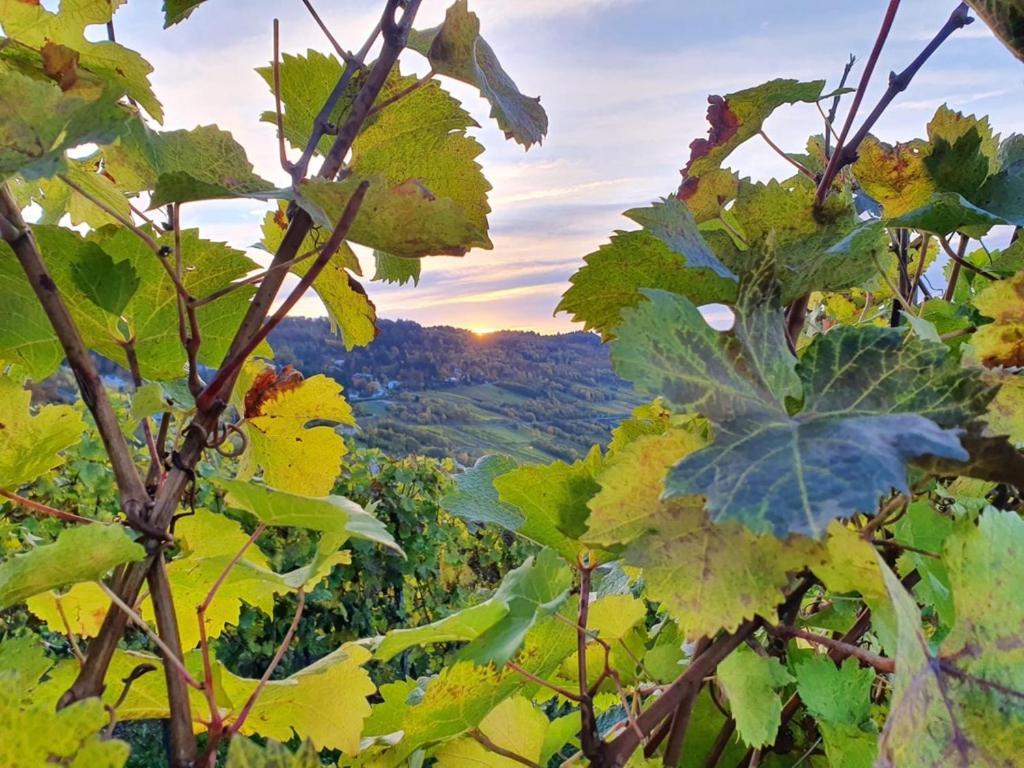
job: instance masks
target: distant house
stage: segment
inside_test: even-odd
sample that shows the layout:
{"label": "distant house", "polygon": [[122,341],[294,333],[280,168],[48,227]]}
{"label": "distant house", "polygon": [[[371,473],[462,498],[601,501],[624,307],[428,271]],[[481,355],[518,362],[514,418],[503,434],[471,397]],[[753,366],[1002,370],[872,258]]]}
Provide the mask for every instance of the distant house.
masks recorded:
{"label": "distant house", "polygon": [[387,390],[393,392],[399,390],[401,387],[401,382],[397,380],[389,380],[386,386]]}

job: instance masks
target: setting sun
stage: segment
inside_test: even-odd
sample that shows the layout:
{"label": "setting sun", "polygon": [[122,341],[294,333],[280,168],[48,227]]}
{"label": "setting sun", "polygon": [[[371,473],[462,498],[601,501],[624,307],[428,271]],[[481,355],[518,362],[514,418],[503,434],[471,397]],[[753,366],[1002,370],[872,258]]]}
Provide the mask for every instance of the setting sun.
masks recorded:
{"label": "setting sun", "polygon": [[490,327],[470,327],[469,329],[474,335],[479,336],[486,336],[495,332],[497,329]]}

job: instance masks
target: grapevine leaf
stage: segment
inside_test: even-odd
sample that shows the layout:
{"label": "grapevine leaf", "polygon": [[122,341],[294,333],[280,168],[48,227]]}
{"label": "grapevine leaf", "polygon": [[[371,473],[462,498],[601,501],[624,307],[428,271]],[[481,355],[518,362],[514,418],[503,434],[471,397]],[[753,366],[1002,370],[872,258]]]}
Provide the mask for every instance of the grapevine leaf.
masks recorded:
{"label": "grapevine leaf", "polygon": [[459,656],[482,665],[492,661],[499,666],[516,654],[527,634],[537,621],[554,613],[565,603],[572,585],[572,576],[564,561],[551,549],[544,549],[537,556],[528,558],[523,565],[509,572],[490,599],[426,626],[391,631],[383,640],[376,653],[377,658],[386,661],[410,647],[441,642],[470,641]]}
{"label": "grapevine leaf", "polygon": [[[137,53],[114,42],[92,42],[86,38],[85,31],[88,26],[109,22],[115,9],[122,3],[108,0],[83,0],[61,3],[58,13],[51,13],[40,4],[21,0],[0,0],[0,21],[8,38],[30,48],[40,50],[48,46],[62,46],[66,54],[76,57],[78,68],[87,70],[117,90],[119,96],[125,93],[136,101],[159,123],[163,118],[162,106],[153,94],[148,78],[153,69],[151,65]],[[19,109],[35,101],[24,93]]]}
{"label": "grapevine leaf", "polygon": [[978,203],[980,207],[1018,226],[1024,226],[1024,136],[1015,133],[1003,141],[999,148],[998,163],[1000,170],[989,178],[978,195]]}
{"label": "grapevine leaf", "polygon": [[[332,55],[328,55],[309,49],[305,55],[284,54],[279,65],[280,91],[284,136],[294,148],[304,150],[312,134],[315,122],[323,106],[329,99],[344,70],[343,65]],[[353,77],[347,89],[328,118],[329,123],[337,126],[343,124],[347,112],[358,90],[359,77]],[[273,92],[274,84],[273,67],[259,67],[257,71]],[[326,134],[320,139],[317,149],[321,155],[327,155],[335,137]],[[262,121],[274,124],[278,121],[276,112],[268,111],[261,115]]]}
{"label": "grapevine leaf", "polygon": [[1011,442],[1016,445],[1024,444],[1024,377],[1017,375],[998,375],[999,392],[989,405],[986,419],[992,432],[999,434],[1006,434]]}
{"label": "grapevine leaf", "polygon": [[[272,383],[275,374],[273,367],[267,366],[253,378],[251,386],[240,388],[246,393],[245,430],[250,446],[240,461],[239,478],[249,479],[262,467],[264,481],[273,488],[290,493],[312,496],[326,496],[331,491],[347,450],[344,440],[334,429],[322,422],[353,425],[354,419],[351,408],[342,395],[342,387],[326,376],[317,375],[305,380],[300,378],[284,384],[279,378],[277,386]],[[263,386],[269,394],[251,407],[249,398]],[[313,465],[308,462],[309,455],[317,455],[317,460]],[[307,426],[312,422],[320,422],[314,426]]]}
{"label": "grapevine leaf", "polygon": [[704,446],[706,442],[701,436],[686,428],[673,428],[661,434],[641,436],[610,457],[597,479],[601,489],[589,500],[588,532],[583,536],[586,542],[607,547],[628,543],[649,530],[651,514],[658,509],[666,473],[681,458]]}
{"label": "grapevine leaf", "polygon": [[12,556],[0,564],[0,607],[6,607],[21,602],[35,594],[79,582],[99,579],[118,564],[143,560],[146,551],[132,540],[125,528],[118,526],[86,525],[63,530],[55,542],[38,546],[23,554]]}
{"label": "grapevine leaf", "polygon": [[[85,637],[96,637],[110,606],[110,600],[96,582],[81,582],[60,593],[53,591],[37,594],[27,599],[26,606],[30,612],[56,632],[65,632],[65,620],[73,633]],[[189,620],[194,619],[194,613]]]}
{"label": "grapevine leaf", "polygon": [[[242,734],[256,734],[280,741],[289,741],[295,732],[301,738],[310,740],[316,749],[338,749],[349,755],[358,754],[364,720],[371,713],[367,697],[375,693],[376,688],[363,666],[370,658],[370,652],[356,644],[346,644],[334,652],[284,679],[269,682],[259,697],[241,729]],[[259,681],[236,677],[225,670],[223,683],[231,702],[244,702]]]}
{"label": "grapevine leaf", "polygon": [[[277,209],[266,214],[261,228],[263,237],[257,246],[274,255],[280,247],[289,228],[288,203],[280,200]],[[332,262],[337,262],[356,275],[362,275],[359,259],[347,242],[343,242],[336,253],[332,258]],[[304,240],[298,250],[299,255],[311,257],[326,243],[326,237],[320,227],[314,227]]]}
{"label": "grapevine leaf", "polygon": [[494,524],[511,531],[517,531],[525,520],[523,514],[513,505],[500,500],[494,484],[495,479],[515,469],[517,465],[515,459],[502,455],[490,455],[479,458],[474,466],[455,476],[455,486],[441,499],[441,506],[450,514],[466,521],[487,524]]}
{"label": "grapevine leaf", "polygon": [[216,483],[227,492],[226,500],[229,505],[249,512],[262,522],[271,526],[295,527],[335,534],[344,533],[346,537],[374,542],[402,554],[401,550],[383,523],[355,502],[340,496],[313,497],[301,496],[248,482],[218,478]]}
{"label": "grapevine leaf", "polygon": [[[492,743],[534,764],[539,764],[550,725],[547,716],[525,697],[515,696],[502,701],[480,722],[479,731]],[[451,741],[443,745],[435,754],[438,768],[478,768],[483,765],[492,768],[513,768],[524,763],[495,754],[478,741],[468,737]]]}
{"label": "grapevine leaf", "polygon": [[[476,159],[483,151],[482,145],[466,133],[467,129],[478,126],[460,104],[434,80],[384,108],[363,129],[353,143],[350,168],[355,175],[367,178],[383,176],[387,183],[381,186],[412,194],[408,181],[415,180],[417,189],[425,188],[442,202],[453,204],[473,233],[460,245],[465,249],[472,247],[492,248],[492,244],[487,234],[489,206],[486,195],[491,188]],[[415,82],[415,78],[399,76],[397,68],[380,93],[379,100],[386,101],[405,91]],[[399,251],[381,248],[397,256],[407,255]]]}
{"label": "grapevine leaf", "polygon": [[871,690],[876,675],[871,668],[861,668],[855,659],[849,658],[839,666],[830,657],[819,655],[809,655],[802,658],[794,667],[798,692],[806,708],[814,718],[820,722],[839,724],[859,725],[868,721],[871,714]]}
{"label": "grapevine leaf", "polygon": [[968,4],[985,22],[1010,51],[1020,59],[1024,61],[1024,12],[1020,0],[968,0]]}
{"label": "grapevine leaf", "polygon": [[892,610],[882,575],[878,567],[874,548],[854,531],[838,521],[834,521],[829,525],[826,546],[827,553],[824,562],[812,565],[814,571],[830,591],[837,593],[859,593],[864,601],[872,610],[874,628],[883,647],[887,649],[894,649],[896,641],[896,619]]}
{"label": "grapevine leaf", "polygon": [[76,768],[121,768],[128,761],[130,746],[125,741],[101,739],[99,732],[108,724],[109,716],[98,699],[92,698],[79,701],[59,711],[48,702],[40,702],[22,698],[21,686],[4,672],[0,675],[0,723],[0,764],[14,766],[45,766],[53,764],[67,765]]}
{"label": "grapevine leaf", "polygon": [[423,31],[415,30],[410,33],[408,46],[427,57],[436,72],[475,86],[491,105],[491,117],[495,119],[507,138],[512,138],[526,148],[543,140],[548,128],[548,118],[538,99],[524,96],[500,64],[492,48],[480,35],[480,22],[478,16],[469,10],[467,0],[457,0],[447,10],[445,21],[437,27]]}
{"label": "grapevine leaf", "polygon": [[683,171],[683,182],[679,194],[684,200],[696,194],[703,176],[718,169],[733,150],[758,133],[769,116],[780,106],[801,102],[817,102],[821,97],[825,81],[801,82],[789,79],[776,79],[757,86],[724,96],[710,96],[707,118],[710,125],[708,139],[697,139],[690,144],[691,155]]}
{"label": "grapevine leaf", "polygon": [[794,680],[779,661],[773,657],[761,656],[745,645],[741,645],[718,666],[718,678],[728,697],[737,731],[747,745],[756,748],[773,743],[781,721],[782,703],[776,691]]}
{"label": "grapevine leaf", "polygon": [[115,316],[120,316],[139,287],[139,276],[128,258],[115,263],[110,255],[99,249],[93,249],[84,253],[83,257],[75,263],[72,269],[72,276],[77,286],[87,298],[103,310]]}
{"label": "grapevine leaf", "polygon": [[585,265],[570,278],[571,284],[555,311],[570,313],[573,321],[584,323],[584,330],[597,329],[606,341],[614,337],[614,329],[621,324],[623,311],[643,301],[642,288],[653,288],[666,290],[686,296],[698,305],[730,299],[735,289],[732,281],[718,276],[711,270],[691,268],[683,255],[674,250],[665,242],[646,230],[621,231],[612,236],[611,241],[585,257]]}
{"label": "grapevine leaf", "polygon": [[[668,477],[669,495],[706,495],[712,520],[738,519],[760,531],[773,530],[780,536],[792,531],[820,536],[829,519],[875,509],[879,498],[894,488],[906,491],[905,463],[928,454],[963,462],[967,457],[956,432],[948,430],[980,414],[993,393],[948,357],[946,347],[907,338],[894,329],[840,327],[817,338],[799,363],[798,371],[804,393],[804,409],[790,416],[782,398],[764,380],[758,358],[741,340],[742,334],[721,334],[708,327],[694,305],[681,297],[652,290],[649,301],[630,311],[611,352],[617,371],[645,392],[664,395],[674,406],[706,415],[715,427],[716,439],[712,445],[685,458]],[[748,315],[743,324],[775,323],[777,304],[764,300],[753,279],[742,286],[738,315]],[[864,382],[861,371],[871,370],[876,379]]]}
{"label": "grapevine leaf", "polygon": [[952,192],[940,192],[932,195],[925,205],[886,222],[887,226],[914,229],[942,235],[948,235],[955,232],[964,231],[983,234],[996,225],[1008,223],[1001,218],[972,204],[962,196]]}
{"label": "grapevine leaf", "polygon": [[986,118],[979,119],[972,115],[966,116],[943,105],[937,111],[927,128],[931,150],[923,160],[938,189],[960,195],[973,200],[986,180],[997,168],[999,142]]}
{"label": "grapevine leaf", "polygon": [[[397,716],[396,705],[400,708],[402,739],[387,755],[389,764],[398,765],[421,747],[456,737],[477,726],[502,701],[518,692],[528,696],[539,687],[508,667],[480,666],[470,661],[459,661],[441,670],[439,675],[427,683],[425,692],[416,703],[408,702],[409,687],[402,686],[390,689],[390,695],[400,697],[398,701],[384,703]],[[576,633],[571,624],[549,618],[534,627],[528,634],[522,648],[515,658],[515,663],[529,674],[544,680],[575,650]],[[389,733],[393,728],[393,718],[382,718],[378,721]],[[565,614],[570,615],[571,605],[566,607]],[[378,735],[367,730],[367,735]]]}
{"label": "grapevine leaf", "polygon": [[163,7],[165,19],[164,27],[165,29],[186,19],[193,13],[198,6],[202,4],[206,0],[164,0]]}
{"label": "grapevine leaf", "polygon": [[676,198],[669,197],[649,207],[629,210],[624,214],[663,242],[673,251],[684,257],[687,265],[691,268],[704,268],[709,269],[720,277],[735,281],[735,275],[718,260],[701,236],[693,216],[687,207]]}
{"label": "grapevine leaf", "polygon": [[226,768],[319,768],[321,764],[319,755],[310,741],[303,742],[297,751],[293,752],[286,746],[270,739],[262,746],[253,740],[239,736],[231,739],[227,759]]}
{"label": "grapevine leaf", "polygon": [[[66,169],[60,178],[29,180],[17,179],[10,185],[16,199],[23,208],[32,203],[39,205],[42,214],[36,223],[49,225],[58,224],[65,215],[69,216],[72,225],[86,224],[90,229],[117,222],[116,218],[88,198],[96,199],[125,219],[131,219],[130,202],[110,179],[101,173],[100,153],[80,161],[65,158]],[[89,198],[66,184],[62,178],[69,180],[88,194]]]}
{"label": "grapevine leaf", "polygon": [[119,186],[130,192],[153,190],[149,206],[154,209],[172,203],[239,197],[256,197],[261,198],[278,196],[272,184],[256,175],[243,149],[229,133],[214,126],[200,126],[194,129],[160,132],[151,130],[140,121],[133,121],[129,130],[117,143],[104,150],[106,170]]}
{"label": "grapevine leaf", "polygon": [[85,425],[79,413],[69,405],[43,405],[34,413],[30,410],[31,392],[22,388],[15,379],[5,376],[0,379],[0,489],[15,490],[64,463],[63,451],[78,444],[85,429]]}
{"label": "grapevine leaf", "polygon": [[858,148],[859,159],[852,165],[852,170],[863,190],[882,206],[883,214],[888,218],[895,218],[924,206],[937,189],[923,160],[929,149],[927,142],[920,140],[889,146],[869,134]]}
{"label": "grapevine leaf", "polygon": [[[543,546],[551,547],[570,562],[575,562],[580,553],[587,549],[578,539],[586,531],[587,502],[600,489],[594,478],[601,462],[600,451],[595,448],[586,458],[571,465],[559,461],[547,466],[523,466],[494,478],[494,485],[501,501],[519,509],[525,520],[516,530],[518,534]],[[603,553],[596,551],[590,555],[597,560],[603,559]]]}
{"label": "grapevine leaf", "polygon": [[965,520],[947,540],[944,555],[952,582],[957,620],[936,654],[925,639],[917,606],[893,573],[879,560],[894,605],[899,628],[893,700],[881,738],[879,766],[991,766],[1012,764],[1024,746],[1024,667],[1021,656],[1020,628],[1024,618],[1019,599],[1010,585],[1021,575],[1021,561],[1015,554],[1024,543],[1024,524],[1016,514],[991,510],[983,514],[976,525]]}
{"label": "grapevine leaf", "polygon": [[371,184],[348,235],[351,241],[405,258],[415,258],[431,255],[463,255],[472,245],[480,245],[481,229],[468,219],[455,201],[437,195],[423,184],[411,179],[392,187],[381,173],[362,178],[354,172],[341,182],[313,180],[301,182],[297,202],[322,226],[331,230],[353,194],[364,180]]}
{"label": "grapevine leaf", "polygon": [[374,251],[375,267],[374,280],[400,285],[404,285],[411,281],[418,286],[421,272],[421,262],[416,259],[404,258],[380,251]]}
{"label": "grapevine leaf", "polygon": [[659,602],[676,621],[683,636],[690,639],[714,635],[720,628],[730,632],[755,615],[770,616],[785,597],[783,590],[790,582],[789,575],[822,560],[821,547],[808,540],[796,537],[783,541],[771,535],[758,535],[736,522],[712,523],[697,502],[684,499],[664,504],[646,523],[651,533],[636,540],[625,552],[625,562],[643,569],[648,597]]}
{"label": "grapevine leaf", "polygon": [[977,310],[994,322],[980,326],[971,339],[971,346],[986,367],[1015,367],[1024,366],[1024,270],[1013,277],[992,283],[975,297],[974,303]]}
{"label": "grapevine leaf", "polygon": [[929,501],[915,501],[908,505],[907,512],[893,527],[896,540],[921,551],[917,552],[906,551],[897,561],[898,571],[904,578],[915,570],[921,579],[913,590],[921,602],[934,607],[942,626],[951,626],[956,618],[947,566],[942,561],[921,553],[940,553],[954,526],[949,518],[937,512]]}
{"label": "grapevine leaf", "polygon": [[[30,179],[51,177],[65,167],[64,151],[88,143],[108,143],[124,131],[130,113],[117,103],[123,92],[97,84],[92,87],[83,82],[64,92],[58,85],[46,79],[35,79],[17,71],[5,69],[0,58],[0,111],[5,115],[0,127],[0,180],[19,173]],[[0,9],[0,20],[5,17]]]}

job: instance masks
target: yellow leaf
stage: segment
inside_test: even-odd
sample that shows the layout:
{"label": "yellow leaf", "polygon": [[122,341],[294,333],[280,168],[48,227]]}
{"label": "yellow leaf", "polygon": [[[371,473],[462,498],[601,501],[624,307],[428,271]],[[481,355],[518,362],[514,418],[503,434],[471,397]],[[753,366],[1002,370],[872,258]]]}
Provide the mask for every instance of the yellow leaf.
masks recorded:
{"label": "yellow leaf", "polygon": [[109,598],[95,582],[82,582],[74,585],[64,593],[50,592],[35,595],[27,600],[27,609],[48,625],[53,632],[62,633],[66,631],[61,614],[62,609],[72,633],[85,637],[93,637],[97,635],[104,618],[111,604]]}
{"label": "yellow leaf", "polygon": [[[484,737],[495,745],[534,763],[539,762],[549,726],[548,718],[525,697],[516,696],[507,699],[494,708],[480,723],[479,730]],[[524,763],[496,754],[475,738],[465,737],[445,744],[436,754],[438,768],[516,768]]]}
{"label": "yellow leaf", "polygon": [[246,433],[249,445],[241,460],[239,476],[244,479],[252,476],[262,468],[264,481],[270,486],[281,490],[312,496],[325,496],[330,493],[341,466],[341,461],[347,450],[343,439],[331,425],[306,426],[313,421],[332,422],[351,425],[355,423],[351,408],[342,396],[342,387],[324,375],[317,375],[282,388],[269,390],[269,396],[259,400],[257,408],[250,407],[250,397],[246,396]]}
{"label": "yellow leaf", "polygon": [[995,282],[984,289],[975,299],[975,307],[984,315],[993,319],[993,323],[980,326],[971,339],[971,344],[984,365],[988,367],[1016,367],[1024,365],[1024,271],[1013,277]]}

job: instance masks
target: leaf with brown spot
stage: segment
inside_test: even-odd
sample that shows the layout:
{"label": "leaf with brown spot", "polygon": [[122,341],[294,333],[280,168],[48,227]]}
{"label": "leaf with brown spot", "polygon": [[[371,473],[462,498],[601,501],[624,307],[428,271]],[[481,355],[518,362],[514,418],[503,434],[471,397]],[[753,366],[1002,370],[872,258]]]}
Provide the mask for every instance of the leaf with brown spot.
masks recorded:
{"label": "leaf with brown spot", "polygon": [[40,49],[43,62],[43,69],[46,75],[57,83],[63,91],[67,91],[75,85],[78,80],[78,65],[80,56],[78,52],[68,47],[50,42],[48,42]]}

